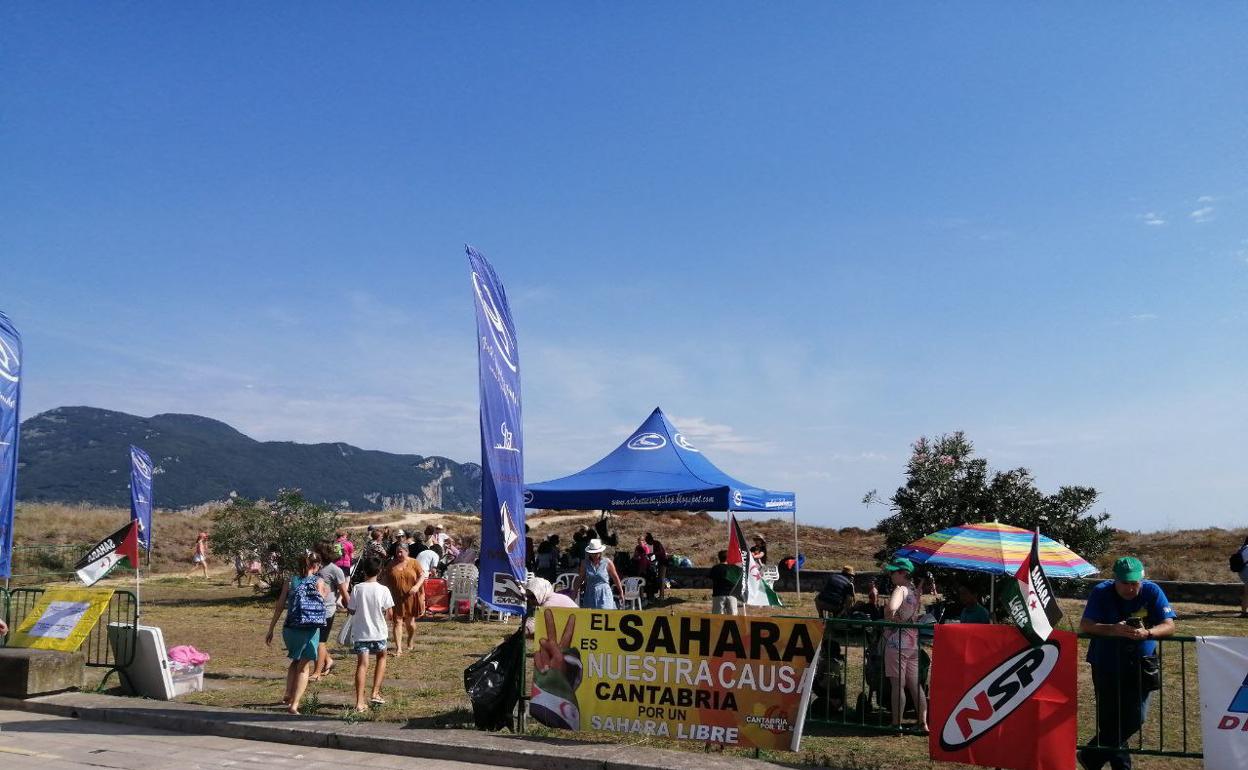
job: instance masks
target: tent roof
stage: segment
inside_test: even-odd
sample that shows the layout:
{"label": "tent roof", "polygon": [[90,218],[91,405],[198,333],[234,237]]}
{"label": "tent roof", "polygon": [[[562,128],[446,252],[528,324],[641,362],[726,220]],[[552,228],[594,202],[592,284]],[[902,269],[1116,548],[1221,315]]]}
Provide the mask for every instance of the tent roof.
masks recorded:
{"label": "tent roof", "polygon": [[756,511],[793,511],[795,504],[794,493],[765,490],[743,483],[727,475],[713,464],[656,408],[642,424],[610,454],[577,474],[549,481],[527,485],[525,499],[528,508],[587,510],[600,509]]}

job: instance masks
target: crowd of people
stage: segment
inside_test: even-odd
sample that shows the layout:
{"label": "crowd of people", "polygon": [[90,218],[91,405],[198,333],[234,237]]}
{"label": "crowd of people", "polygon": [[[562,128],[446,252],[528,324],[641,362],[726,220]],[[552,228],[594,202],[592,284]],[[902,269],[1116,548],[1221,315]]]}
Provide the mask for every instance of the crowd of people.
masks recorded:
{"label": "crowd of people", "polygon": [[[355,686],[357,710],[381,703],[387,656],[410,650],[418,618],[426,613],[424,585],[452,564],[477,562],[474,538],[453,539],[440,525],[429,525],[422,533],[372,526],[359,549],[343,531],[311,548],[300,560],[298,573],[282,585],[265,641],[271,645],[277,621],[285,614],[282,635],[290,660],[283,703],[295,714],[308,683],[332,673],[336,665],[328,646],[338,613],[349,614],[351,649],[356,657]],[[995,622],[984,602],[985,578],[970,573],[950,572],[939,583],[931,572],[921,576],[908,558],[892,558],[861,594],[856,570],[848,564],[827,578],[813,600],[820,617],[885,620],[902,625],[882,631],[878,640],[883,673],[889,685],[892,724],[900,725],[911,703],[918,728],[927,730],[927,660],[923,642],[932,636],[923,626],[943,622],[982,624]],[[1175,633],[1175,615],[1160,585],[1145,579],[1144,566],[1136,557],[1122,557],[1113,564],[1113,577],[1092,588],[1078,628],[1092,637],[1087,654],[1096,695],[1097,735],[1079,759],[1086,770],[1131,767],[1124,745],[1142,726],[1152,697],[1144,670],[1154,660],[1157,640]],[[564,607],[615,609],[622,604],[625,577],[642,577],[651,598],[664,599],[669,585],[668,568],[690,563],[671,554],[652,532],[642,533],[630,548],[620,547],[618,534],[603,527],[576,528],[566,549],[557,533],[536,542],[525,533],[532,574],[524,585],[530,616],[539,608]],[[712,613],[740,614],[741,570],[729,568],[726,550],[709,569]],[[760,564],[767,564],[766,540],[759,536],[752,539],[751,552]],[[1248,565],[1240,568],[1245,587],[1243,613],[1248,616]],[[1232,566],[1248,560],[1247,538]],[[243,559],[240,571],[249,572],[257,559]],[[575,573],[570,585],[558,586],[558,577]],[[197,541],[196,554],[206,554],[203,535]],[[532,616],[526,626],[532,636]]]}
{"label": "crowd of people", "polygon": [[[295,574],[281,583],[265,642],[271,646],[278,620],[284,616],[281,636],[289,659],[283,703],[291,714],[297,714],[308,683],[330,675],[337,665],[329,650],[337,614],[347,613],[351,631],[342,633],[343,640],[349,639],[356,659],[355,683],[356,709],[362,711],[385,702],[381,691],[388,655],[400,656],[414,644],[418,618],[426,614],[425,581],[440,577],[451,563],[476,563],[475,539],[470,536],[459,539],[451,537],[442,525],[429,525],[421,536],[398,529],[369,526],[364,545],[358,549],[344,530],[336,531],[334,539],[316,543],[301,556]],[[265,568],[256,554],[236,558],[236,581]],[[270,546],[266,561],[276,561],[276,546]],[[371,688],[366,687],[370,665],[373,671]]]}

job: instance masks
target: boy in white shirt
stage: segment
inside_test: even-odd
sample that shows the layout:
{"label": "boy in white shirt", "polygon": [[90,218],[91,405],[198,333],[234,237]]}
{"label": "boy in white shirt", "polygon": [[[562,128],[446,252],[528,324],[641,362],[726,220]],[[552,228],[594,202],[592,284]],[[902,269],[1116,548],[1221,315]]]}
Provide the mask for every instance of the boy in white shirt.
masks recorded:
{"label": "boy in white shirt", "polygon": [[374,671],[371,695],[367,704],[382,705],[386,702],[381,698],[381,687],[386,667],[386,654],[389,624],[393,614],[394,601],[388,588],[378,583],[377,579],[381,569],[381,561],[373,556],[363,560],[359,567],[366,579],[353,587],[347,609],[351,614],[351,631],[353,650],[357,656],[355,679],[356,711],[365,711],[368,707],[364,699],[364,689],[370,653],[376,653],[377,661]]}

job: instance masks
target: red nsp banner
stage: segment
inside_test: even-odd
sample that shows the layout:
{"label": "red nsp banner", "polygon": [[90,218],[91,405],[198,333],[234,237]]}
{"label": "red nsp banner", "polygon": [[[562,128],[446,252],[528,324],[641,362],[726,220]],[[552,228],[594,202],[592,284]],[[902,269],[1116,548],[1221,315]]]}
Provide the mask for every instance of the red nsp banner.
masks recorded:
{"label": "red nsp banner", "polygon": [[929,722],[931,730],[929,741],[931,759],[1018,770],[1074,770],[1077,722],[1077,639],[1072,633],[1055,630],[1045,643],[1033,646],[1015,627],[972,624],[948,624],[936,626],[933,654]]}

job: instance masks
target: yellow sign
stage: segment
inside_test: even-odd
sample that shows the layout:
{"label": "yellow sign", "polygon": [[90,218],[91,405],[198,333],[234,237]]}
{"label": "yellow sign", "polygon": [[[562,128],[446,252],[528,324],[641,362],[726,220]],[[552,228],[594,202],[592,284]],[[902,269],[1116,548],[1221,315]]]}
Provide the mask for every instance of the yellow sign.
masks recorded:
{"label": "yellow sign", "polygon": [[798,750],[823,634],[822,621],[803,619],[549,608],[539,617],[530,714],[543,725],[574,730],[603,730],[616,733],[684,739],[735,746]]}
{"label": "yellow sign", "polygon": [[10,646],[71,652],[75,651],[81,646],[107,607],[114,593],[112,589],[70,589],[55,588],[44,591],[40,599],[13,632],[9,642]]}

